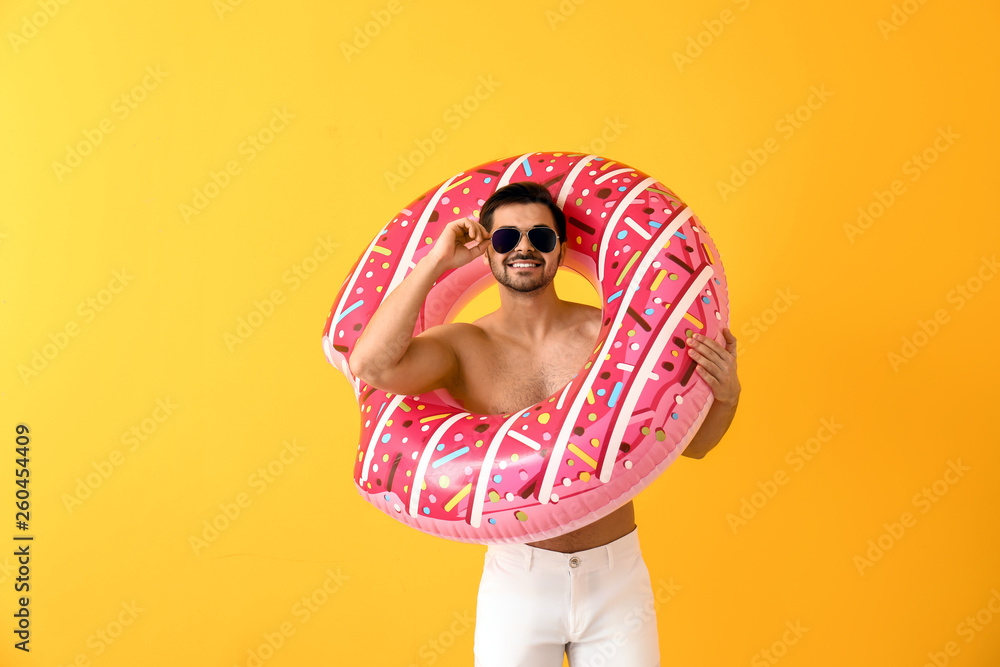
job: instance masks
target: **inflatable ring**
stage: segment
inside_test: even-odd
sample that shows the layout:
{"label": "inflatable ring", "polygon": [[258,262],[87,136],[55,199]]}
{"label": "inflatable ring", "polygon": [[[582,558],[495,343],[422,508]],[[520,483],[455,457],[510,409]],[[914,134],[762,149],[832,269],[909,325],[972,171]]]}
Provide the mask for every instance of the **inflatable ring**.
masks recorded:
{"label": "inflatable ring", "polygon": [[[675,194],[639,170],[603,157],[573,153],[531,153],[487,163],[457,174],[408,205],[376,235],[339,290],[322,335],[325,355],[352,383],[361,413],[361,432],[353,474],[361,496],[388,515],[429,534],[474,543],[530,542],[559,536],[599,519],[631,500],[678,457],[699,428],[714,398],[684,346],[686,337],[698,332],[725,344],[721,331],[729,322],[727,284],[717,248],[695,215]],[[364,383],[352,375],[347,361],[362,330],[383,299],[397,287],[452,219],[477,215],[485,200],[500,186],[527,179],[546,186],[566,216],[568,248],[564,266],[585,276],[600,294],[604,317],[596,347],[581,371],[560,392],[513,414],[483,415],[466,411],[443,389],[418,396],[393,395]],[[432,287],[419,314],[414,334],[448,321],[495,280],[485,262],[475,261],[442,275]]]}

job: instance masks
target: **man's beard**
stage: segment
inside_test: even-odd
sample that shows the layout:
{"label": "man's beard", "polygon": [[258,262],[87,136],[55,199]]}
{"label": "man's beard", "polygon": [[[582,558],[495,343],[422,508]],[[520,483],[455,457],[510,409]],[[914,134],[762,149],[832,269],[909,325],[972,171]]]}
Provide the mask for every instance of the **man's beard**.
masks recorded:
{"label": "man's beard", "polygon": [[[492,261],[490,264],[492,272],[498,283],[518,292],[529,293],[546,288],[553,280],[555,276],[547,273],[547,264],[542,260],[536,260],[532,258],[521,258],[541,262],[541,267],[533,272],[533,276],[524,275],[518,276],[516,269],[512,269],[505,263],[501,264],[499,272]],[[519,260],[508,260],[513,263]]]}

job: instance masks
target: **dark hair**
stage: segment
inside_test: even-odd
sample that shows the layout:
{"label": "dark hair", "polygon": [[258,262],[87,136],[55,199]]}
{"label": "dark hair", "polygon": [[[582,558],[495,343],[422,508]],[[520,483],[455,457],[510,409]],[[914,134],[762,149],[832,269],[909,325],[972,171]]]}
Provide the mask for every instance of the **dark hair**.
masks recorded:
{"label": "dark hair", "polygon": [[485,201],[481,209],[479,222],[485,227],[487,231],[491,231],[493,214],[500,207],[511,204],[525,204],[534,203],[541,204],[547,207],[551,213],[560,242],[566,240],[566,225],[565,216],[561,209],[557,206],[547,188],[537,183],[525,181],[512,183],[498,189]]}

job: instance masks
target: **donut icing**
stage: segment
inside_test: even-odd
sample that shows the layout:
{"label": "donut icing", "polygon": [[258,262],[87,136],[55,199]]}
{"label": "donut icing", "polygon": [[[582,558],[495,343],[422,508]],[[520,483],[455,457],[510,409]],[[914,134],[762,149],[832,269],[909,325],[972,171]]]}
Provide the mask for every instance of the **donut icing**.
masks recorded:
{"label": "donut icing", "polygon": [[[686,350],[685,338],[697,332],[725,344],[720,330],[730,321],[727,285],[718,249],[696,216],[674,193],[644,173],[625,164],[594,155],[536,152],[490,162],[456,174],[406,207],[378,232],[341,287],[324,327],[323,347],[327,360],[350,380],[361,411],[361,429],[353,476],[360,496],[387,514],[428,534],[473,543],[531,542],[562,535],[605,516],[636,496],[682,453],[711,408],[713,394]],[[528,180],[544,184],[566,215],[568,250],[564,266],[585,276],[600,294],[603,317],[598,343],[586,364],[562,390],[516,413],[492,415],[469,413],[443,389],[416,396],[394,395],[371,386],[352,375],[347,360],[373,312],[429,250],[447,223],[464,215],[478,218],[480,207],[495,190],[511,182]],[[414,335],[450,320],[465,304],[496,281],[483,261],[477,260],[442,275],[431,289],[418,317]]]}

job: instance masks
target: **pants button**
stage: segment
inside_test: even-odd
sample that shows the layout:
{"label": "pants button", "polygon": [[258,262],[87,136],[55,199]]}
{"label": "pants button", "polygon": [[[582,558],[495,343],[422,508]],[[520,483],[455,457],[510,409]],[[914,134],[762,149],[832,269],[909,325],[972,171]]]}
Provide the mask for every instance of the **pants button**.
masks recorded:
{"label": "pants button", "polygon": [[575,557],[572,557],[569,561],[569,563],[572,568],[576,568],[579,566],[580,562],[579,558]]}

